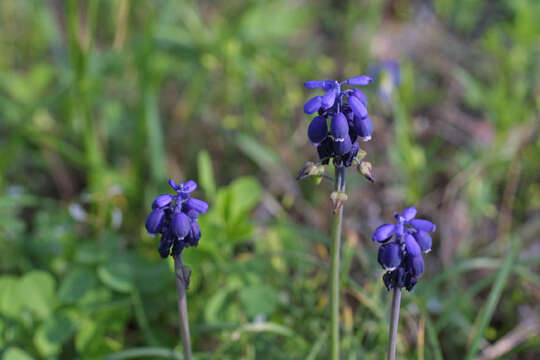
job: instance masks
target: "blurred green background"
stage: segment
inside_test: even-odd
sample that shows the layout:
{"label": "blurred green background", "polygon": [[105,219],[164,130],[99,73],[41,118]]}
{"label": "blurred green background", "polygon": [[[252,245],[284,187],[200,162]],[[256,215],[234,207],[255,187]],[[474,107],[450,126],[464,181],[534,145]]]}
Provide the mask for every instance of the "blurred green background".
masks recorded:
{"label": "blurred green background", "polygon": [[305,135],[310,118],[302,113],[302,103],[315,93],[302,88],[304,80],[355,77],[382,60],[399,60],[402,81],[387,100],[378,98],[385,74],[366,88],[375,129],[373,141],[362,145],[374,167],[377,184],[370,184],[351,168],[348,172],[349,200],[346,204],[342,276],[342,359],[383,359],[386,347],[390,296],[383,286],[371,233],[380,223],[390,221],[394,212],[414,203],[421,214],[438,224],[433,251],[426,256],[426,274],[413,292],[404,294],[397,357],[405,359],[540,359],[540,276],[540,142],[538,134],[540,103],[540,2],[536,0],[255,1],[2,0],[0,6],[0,358],[6,360],[39,359],[138,359],[181,358],[172,263],[158,258],[158,239],[147,236],[143,225],[153,196],[168,191],[167,178],[200,182],[195,196],[210,202],[211,210],[201,218],[203,237],[199,247],[185,250],[185,262],[194,270],[188,302],[196,359],[325,359],[328,352],[328,255],[331,182],[295,181],[295,175],[305,161],[317,158]]}

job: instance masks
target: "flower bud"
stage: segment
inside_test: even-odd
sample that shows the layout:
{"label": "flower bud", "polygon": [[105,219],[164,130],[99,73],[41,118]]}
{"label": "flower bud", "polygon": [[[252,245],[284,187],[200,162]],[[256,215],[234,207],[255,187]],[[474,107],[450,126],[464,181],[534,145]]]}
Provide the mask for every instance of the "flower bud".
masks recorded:
{"label": "flower bud", "polygon": [[151,212],[147,218],[145,225],[146,228],[149,234],[156,234],[160,232],[161,232],[163,223],[165,218],[165,211],[161,209],[156,209]]}
{"label": "flower bud", "polygon": [[352,89],[352,95],[356,97],[366,108],[368,104],[368,103],[366,95],[361,90],[357,89]]}
{"label": "flower bud", "polygon": [[304,113],[308,114],[312,114],[318,111],[321,106],[322,98],[321,96],[316,96],[308,100],[304,105]]}
{"label": "flower bud", "polygon": [[383,242],[390,238],[394,233],[395,231],[395,225],[393,224],[383,224],[378,227],[375,231],[372,236],[372,240],[375,242]]}
{"label": "flower bud", "polygon": [[309,89],[311,89],[322,88],[324,85],[324,81],[312,80],[313,81],[308,81],[304,83],[304,86]]}
{"label": "flower bud", "polygon": [[372,165],[370,162],[363,161],[358,165],[357,169],[366,179],[372,183],[375,183],[375,179],[373,174]]}
{"label": "flower bud", "polygon": [[361,86],[368,85],[372,80],[372,78],[368,76],[362,75],[360,76],[354,77],[347,80],[347,84],[350,85],[357,86]]}
{"label": "flower bud", "polygon": [[334,105],[337,94],[337,90],[336,88],[332,88],[322,97],[321,102],[321,108],[325,110],[330,108]]}
{"label": "flower bud", "polygon": [[181,239],[182,239],[186,236],[187,236],[190,230],[190,221],[187,215],[181,212],[176,212],[173,216],[171,224],[171,232],[177,237]]}
{"label": "flower bud", "polygon": [[407,208],[402,212],[402,217],[407,221],[411,220],[412,219],[416,216],[417,212],[416,208],[412,206],[411,206]]}
{"label": "flower bud", "polygon": [[154,201],[152,205],[152,209],[161,208],[162,208],[170,204],[172,201],[174,197],[172,195],[168,194],[162,194],[158,196],[157,196]]}
{"label": "flower bud", "polygon": [[202,214],[207,212],[208,208],[209,207],[207,203],[201,200],[195,198],[191,198],[187,200],[185,204],[191,209],[192,209]]}
{"label": "flower bud", "polygon": [[313,144],[320,144],[328,135],[328,128],[327,123],[325,118],[321,116],[315,116],[311,122],[308,128],[308,136],[310,140]]}
{"label": "flower bud", "polygon": [[408,222],[411,226],[420,231],[433,232],[436,230],[436,225],[430,221],[421,219],[413,219]]}
{"label": "flower bud", "polygon": [[181,192],[186,193],[190,193],[197,189],[197,184],[195,181],[191,180],[190,180],[185,183],[181,184],[180,183],[180,188]]}

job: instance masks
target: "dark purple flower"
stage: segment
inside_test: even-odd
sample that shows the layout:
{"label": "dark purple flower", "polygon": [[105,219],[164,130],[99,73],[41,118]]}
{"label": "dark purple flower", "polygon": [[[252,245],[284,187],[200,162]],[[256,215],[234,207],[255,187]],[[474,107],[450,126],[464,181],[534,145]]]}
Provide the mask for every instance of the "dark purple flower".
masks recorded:
{"label": "dark purple flower", "polygon": [[198,184],[191,180],[184,183],[177,183],[171,179],[168,183],[176,193],[175,195],[166,194],[162,194],[156,197],[152,205],[153,210],[147,218],[145,226],[150,234],[161,234],[160,244],[158,250],[162,257],[166,257],[170,255],[174,257],[178,256],[184,248],[191,246],[197,246],[201,235],[201,231],[197,221],[200,214],[204,213],[208,211],[208,204],[201,200],[191,197],[190,193],[196,190]]}
{"label": "dark purple flower", "polygon": [[415,219],[417,212],[416,208],[412,207],[408,207],[400,214],[394,214],[398,224],[383,224],[376,229],[372,236],[372,240],[383,244],[379,247],[378,261],[387,272],[383,275],[383,281],[388,289],[405,287],[409,292],[413,289],[419,278],[424,273],[424,260],[422,256],[422,252],[430,252],[432,240],[428,232],[435,232],[436,225],[427,220]]}
{"label": "dark purple flower", "polygon": [[[367,112],[367,98],[363,92],[353,88],[342,90],[342,86],[361,86],[369,84],[371,80],[370,76],[361,75],[342,82],[331,80],[313,80],[305,82],[304,86],[309,89],[321,89],[324,93],[308,100],[304,105],[304,112],[308,114],[319,113],[311,122],[308,128],[308,136],[312,144],[317,146],[317,150],[322,163],[327,164],[332,157],[335,166],[351,166],[360,149],[356,142],[359,135],[364,142],[370,140],[373,130],[373,126]],[[330,131],[331,137],[329,137],[328,120],[330,120]]]}

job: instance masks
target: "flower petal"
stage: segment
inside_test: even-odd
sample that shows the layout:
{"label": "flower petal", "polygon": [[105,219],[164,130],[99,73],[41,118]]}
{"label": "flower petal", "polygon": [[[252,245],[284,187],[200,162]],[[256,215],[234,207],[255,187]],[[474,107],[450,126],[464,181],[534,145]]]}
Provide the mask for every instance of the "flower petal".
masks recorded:
{"label": "flower petal", "polygon": [[366,106],[356,97],[351,95],[349,96],[348,97],[348,101],[351,108],[355,115],[361,119],[365,118],[368,114],[368,112]]}
{"label": "flower petal", "polygon": [[304,86],[309,89],[311,89],[322,88],[324,85],[324,81],[312,80],[313,81],[308,81],[304,83]]}
{"label": "flower petal", "polygon": [[308,114],[312,114],[318,111],[321,106],[322,98],[321,96],[315,96],[307,101],[304,105],[304,113]]}
{"label": "flower petal", "polygon": [[374,232],[372,236],[372,240],[375,242],[381,242],[385,241],[391,237],[395,232],[395,225],[393,224],[383,224],[378,227]]}
{"label": "flower petal", "polygon": [[362,75],[360,76],[354,77],[347,80],[347,84],[350,85],[354,85],[359,86],[368,85],[372,80],[372,78],[368,76]]}
{"label": "flower petal", "polygon": [[402,212],[402,217],[407,221],[409,221],[415,217],[417,213],[417,211],[415,207],[411,206],[407,208]]}
{"label": "flower petal", "polygon": [[407,222],[416,229],[420,231],[433,232],[436,230],[436,225],[430,221],[422,219],[413,219]]}
{"label": "flower petal", "polygon": [[311,142],[315,144],[320,144],[328,135],[328,129],[327,122],[325,118],[321,116],[315,116],[311,122],[308,128],[308,136]]}

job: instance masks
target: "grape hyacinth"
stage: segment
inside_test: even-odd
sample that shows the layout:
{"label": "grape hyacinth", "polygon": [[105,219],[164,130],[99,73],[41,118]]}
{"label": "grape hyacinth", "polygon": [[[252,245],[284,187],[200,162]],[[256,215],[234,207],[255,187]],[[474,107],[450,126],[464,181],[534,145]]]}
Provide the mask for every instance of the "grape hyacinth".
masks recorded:
{"label": "grape hyacinth", "polygon": [[304,105],[304,112],[309,115],[316,113],[308,128],[308,136],[312,144],[316,146],[322,164],[328,164],[332,157],[336,166],[350,167],[359,151],[359,145],[356,139],[360,137],[364,141],[370,141],[373,130],[373,126],[367,110],[367,98],[361,90],[355,88],[342,90],[342,85],[357,86],[368,85],[372,80],[370,76],[361,75],[341,82],[330,80],[321,81],[315,80],[305,82],[304,86],[309,89],[322,89],[326,94],[311,98]]}
{"label": "grape hyacinth", "polygon": [[183,264],[182,257],[182,249],[191,246],[197,246],[201,237],[201,230],[198,223],[199,215],[208,211],[208,204],[201,200],[189,196],[197,187],[197,183],[191,180],[184,183],[177,183],[170,178],[169,184],[176,193],[174,195],[168,194],[161,194],[154,199],[151,212],[147,218],[145,226],[150,235],[162,234],[158,250],[162,258],[167,258],[170,254],[174,260],[178,301],[180,332],[183,345],[184,359],[191,360],[192,356],[188,315],[186,291],[189,287],[191,271],[188,266]]}
{"label": "grape hyacinth", "polygon": [[162,258],[166,258],[169,254],[174,258],[178,257],[184,248],[191,246],[197,246],[201,236],[201,231],[197,220],[200,214],[205,213],[208,209],[208,204],[201,200],[189,196],[197,187],[197,183],[191,180],[184,183],[177,184],[172,179],[168,181],[172,189],[176,191],[176,195],[166,194],[162,194],[156,197],[152,205],[152,210],[147,218],[145,226],[150,235],[162,234],[158,250]]}
{"label": "grape hyacinth", "polygon": [[402,214],[394,214],[398,224],[384,224],[378,227],[372,236],[372,240],[381,244],[378,254],[378,261],[387,272],[383,275],[383,280],[388,290],[405,287],[409,291],[411,291],[424,271],[424,262],[422,254],[430,251],[432,246],[432,240],[429,233],[436,231],[436,225],[427,220],[419,219],[415,219],[417,210],[412,206],[405,209]]}

